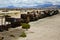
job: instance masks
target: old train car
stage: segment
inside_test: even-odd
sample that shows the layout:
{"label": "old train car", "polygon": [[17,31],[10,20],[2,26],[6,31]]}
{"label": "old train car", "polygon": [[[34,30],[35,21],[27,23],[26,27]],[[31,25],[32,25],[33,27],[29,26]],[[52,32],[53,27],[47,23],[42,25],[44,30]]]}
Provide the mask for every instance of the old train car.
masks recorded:
{"label": "old train car", "polygon": [[9,31],[8,30],[9,28],[13,28],[21,26],[21,23],[29,23],[31,21],[35,21],[39,19],[43,18],[54,15],[58,14],[60,12],[57,10],[46,10],[40,11],[36,10],[38,11],[27,12],[27,14],[21,14],[21,18],[12,18],[11,16],[5,15],[5,20],[6,22],[10,22],[12,24],[0,25],[0,32],[4,31],[5,30]]}
{"label": "old train car", "polygon": [[30,14],[21,14],[22,23],[29,23],[30,18],[29,15]]}
{"label": "old train car", "polygon": [[17,27],[21,25],[21,19],[19,18],[6,18],[5,22],[6,21],[11,23],[11,27]]}

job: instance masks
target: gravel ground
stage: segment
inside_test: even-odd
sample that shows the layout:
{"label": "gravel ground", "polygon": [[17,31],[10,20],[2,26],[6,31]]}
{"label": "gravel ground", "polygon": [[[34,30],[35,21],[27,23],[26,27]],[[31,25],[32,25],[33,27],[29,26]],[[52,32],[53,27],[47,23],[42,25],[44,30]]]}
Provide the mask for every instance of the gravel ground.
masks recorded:
{"label": "gravel ground", "polygon": [[37,21],[28,23],[32,26],[31,27],[27,32],[26,30],[27,37],[25,38],[19,38],[16,40],[60,40],[60,14],[58,14],[56,15],[42,19],[41,19]]}

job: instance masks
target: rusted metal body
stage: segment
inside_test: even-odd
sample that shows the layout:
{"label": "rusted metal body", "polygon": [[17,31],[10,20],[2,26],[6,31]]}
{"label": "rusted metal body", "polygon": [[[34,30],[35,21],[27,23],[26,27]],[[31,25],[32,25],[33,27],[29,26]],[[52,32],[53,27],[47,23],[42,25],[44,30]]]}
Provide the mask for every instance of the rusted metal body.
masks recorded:
{"label": "rusted metal body", "polygon": [[36,10],[38,11],[27,12],[27,14],[21,14],[21,18],[12,18],[11,16],[5,15],[5,20],[6,22],[10,22],[10,24],[2,25],[0,25],[0,32],[6,30],[10,29],[8,28],[13,28],[21,26],[21,23],[29,23],[31,21],[35,21],[39,19],[43,18],[54,15],[58,14],[60,12],[57,10],[48,10],[40,11]]}

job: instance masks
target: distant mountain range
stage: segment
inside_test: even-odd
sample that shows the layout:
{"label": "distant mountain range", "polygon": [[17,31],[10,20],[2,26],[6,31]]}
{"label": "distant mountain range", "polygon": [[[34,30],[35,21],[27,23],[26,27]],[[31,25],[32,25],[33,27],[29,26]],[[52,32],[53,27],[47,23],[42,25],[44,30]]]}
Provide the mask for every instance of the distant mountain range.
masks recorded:
{"label": "distant mountain range", "polygon": [[14,6],[7,6],[9,7],[5,7],[8,8],[18,8]]}
{"label": "distant mountain range", "polygon": [[44,4],[42,5],[38,5],[34,7],[36,8],[60,8],[60,5],[56,5],[48,4]]}
{"label": "distant mountain range", "polygon": [[25,7],[21,7],[9,6],[3,8],[60,8],[60,5],[56,5],[48,4],[42,4],[44,5],[39,5],[31,7],[23,6]]}

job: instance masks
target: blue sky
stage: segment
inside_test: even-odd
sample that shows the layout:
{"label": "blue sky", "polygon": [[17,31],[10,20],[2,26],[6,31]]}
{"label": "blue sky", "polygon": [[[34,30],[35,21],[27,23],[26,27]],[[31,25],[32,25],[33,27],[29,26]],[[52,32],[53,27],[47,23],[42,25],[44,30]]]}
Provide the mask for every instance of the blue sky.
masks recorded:
{"label": "blue sky", "polygon": [[60,0],[0,0],[0,7],[5,7],[9,6],[22,7],[24,6],[31,7],[39,5],[42,5],[46,3],[48,4],[59,5],[60,5]]}

